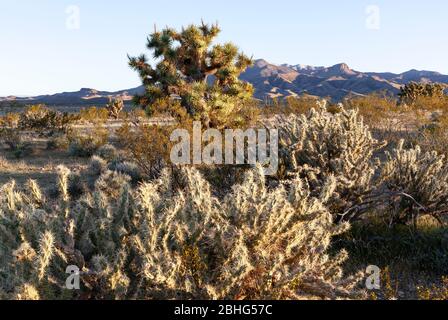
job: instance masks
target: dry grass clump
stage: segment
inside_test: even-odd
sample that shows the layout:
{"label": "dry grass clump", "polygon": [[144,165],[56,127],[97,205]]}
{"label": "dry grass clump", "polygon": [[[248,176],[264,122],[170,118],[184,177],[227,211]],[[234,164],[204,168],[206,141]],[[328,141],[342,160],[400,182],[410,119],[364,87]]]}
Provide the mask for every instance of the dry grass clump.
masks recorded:
{"label": "dry grass clump", "polygon": [[10,165],[8,160],[2,156],[0,156],[0,167],[1,169],[9,167],[9,165]]}
{"label": "dry grass clump", "polygon": [[363,117],[364,121],[371,127],[376,126],[384,122],[385,119],[389,119],[399,115],[399,113],[405,111],[403,107],[398,107],[398,103],[397,99],[393,96],[389,95],[385,93],[377,93],[369,95],[358,97],[354,97],[350,99],[346,99],[344,105],[347,110],[358,110],[359,115]]}
{"label": "dry grass clump", "polygon": [[262,115],[265,116],[271,116],[281,114],[289,115],[290,114],[303,114],[309,111],[315,105],[318,100],[316,97],[308,96],[302,96],[298,97],[289,97],[282,99],[275,98],[265,102],[261,109]]}
{"label": "dry grass clump", "polygon": [[[160,178],[151,183],[143,183],[133,191],[126,182],[116,186],[117,195],[106,195],[98,185],[93,193],[84,195],[79,201],[71,199],[68,189],[70,171],[61,167],[58,182],[60,197],[55,203],[45,200],[36,183],[30,182],[23,191],[12,182],[0,188],[0,264],[1,290],[10,299],[98,298],[129,299],[143,298],[198,299],[267,299],[348,298],[363,295],[354,288],[362,275],[348,278],[344,277],[340,266],[348,255],[344,251],[331,258],[327,252],[331,237],[347,230],[347,224],[336,225],[324,204],[331,195],[335,183],[330,184],[320,198],[312,197],[306,184],[298,178],[291,187],[281,186],[273,190],[267,190],[261,168],[249,172],[243,184],[235,186],[230,194],[223,201],[211,196],[211,187],[195,169],[183,169],[172,174],[165,170]],[[74,264],[81,269],[81,291],[65,289],[66,267]]]}

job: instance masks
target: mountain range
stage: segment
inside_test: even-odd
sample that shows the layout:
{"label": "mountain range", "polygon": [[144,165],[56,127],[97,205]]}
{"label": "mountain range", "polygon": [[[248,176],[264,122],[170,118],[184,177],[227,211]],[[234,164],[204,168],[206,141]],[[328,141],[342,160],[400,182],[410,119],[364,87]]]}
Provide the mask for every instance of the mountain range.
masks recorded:
{"label": "mountain range", "polygon": [[[436,82],[448,84],[448,76],[437,72],[412,70],[399,74],[387,72],[382,73],[368,72],[362,72],[351,69],[347,64],[343,63],[328,67],[318,67],[303,65],[276,65],[261,59],[255,61],[254,65],[241,75],[241,79],[250,83],[255,87],[255,97],[262,100],[292,96],[306,95],[320,97],[329,97],[335,101],[340,101],[349,96],[360,96],[369,94],[374,92],[385,91],[395,94],[399,93],[400,87],[412,81],[419,82]],[[143,87],[129,89],[114,92],[100,91],[88,88],[84,88],[76,92],[65,92],[52,95],[44,95],[32,97],[8,97],[0,98],[0,101],[15,101],[28,104],[37,103],[43,103],[49,105],[90,105],[106,103],[110,96],[116,97],[120,96],[126,101],[131,100],[132,96],[143,91]]]}

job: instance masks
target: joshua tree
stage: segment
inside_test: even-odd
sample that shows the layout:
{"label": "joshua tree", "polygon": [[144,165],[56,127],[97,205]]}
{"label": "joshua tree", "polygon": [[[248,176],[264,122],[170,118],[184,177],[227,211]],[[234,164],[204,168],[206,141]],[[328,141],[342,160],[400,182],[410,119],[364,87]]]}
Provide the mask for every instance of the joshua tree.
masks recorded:
{"label": "joshua tree", "polygon": [[124,107],[124,103],[122,98],[117,98],[111,99],[113,98],[109,97],[109,101],[106,107],[108,111],[109,117],[113,119],[118,119],[120,114]]}
{"label": "joshua tree", "polygon": [[241,53],[235,45],[231,43],[211,45],[220,32],[218,25],[208,25],[203,23],[198,26],[192,25],[184,28],[179,32],[170,28],[159,31],[155,30],[148,38],[147,48],[153,52],[153,56],[158,62],[155,67],[150,65],[146,56],[129,57],[129,65],[138,72],[145,88],[144,94],[134,97],[134,103],[146,109],[150,114],[157,110],[157,105],[166,105],[167,100],[174,105],[179,104],[195,119],[204,121],[204,125],[218,126],[235,111],[242,107],[243,103],[253,96],[253,87],[249,84],[239,80],[239,75],[247,69],[252,63],[252,59]]}

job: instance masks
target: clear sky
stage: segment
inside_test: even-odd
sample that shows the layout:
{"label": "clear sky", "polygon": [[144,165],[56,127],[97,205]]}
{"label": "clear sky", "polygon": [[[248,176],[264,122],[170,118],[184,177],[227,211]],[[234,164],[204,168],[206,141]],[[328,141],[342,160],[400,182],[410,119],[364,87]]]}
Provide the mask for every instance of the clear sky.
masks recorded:
{"label": "clear sky", "polygon": [[218,41],[232,41],[246,53],[276,63],[302,64],[330,66],[343,61],[358,71],[381,71],[402,72],[413,68],[439,71],[448,75],[448,0],[427,0],[423,1],[405,0],[270,0],[228,0],[224,1],[200,0],[157,0],[0,0],[0,96],[11,95],[34,95],[78,90],[83,87],[109,91],[129,88],[139,85],[138,77],[127,65],[127,54],[136,55],[145,52],[146,37],[153,29],[155,24],[160,27],[167,25],[177,28],[193,23],[218,21],[223,31]]}

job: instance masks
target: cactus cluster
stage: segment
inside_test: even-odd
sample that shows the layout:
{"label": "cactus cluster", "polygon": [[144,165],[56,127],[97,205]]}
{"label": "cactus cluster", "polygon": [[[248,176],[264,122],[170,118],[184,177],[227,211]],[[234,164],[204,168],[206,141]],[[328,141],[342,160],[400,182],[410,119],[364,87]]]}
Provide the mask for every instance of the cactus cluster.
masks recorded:
{"label": "cactus cluster", "polygon": [[411,82],[401,87],[399,95],[400,101],[403,104],[408,104],[412,105],[419,98],[426,97],[430,97],[441,98],[446,94],[444,93],[447,88],[446,84],[434,83],[423,83]]}
{"label": "cactus cluster", "polygon": [[347,110],[340,104],[336,113],[329,113],[324,103],[319,103],[319,109],[311,109],[308,113],[300,115],[281,116],[275,120],[281,130],[281,155],[284,171],[281,178],[288,183],[297,176],[305,180],[310,184],[313,196],[317,196],[324,191],[328,179],[336,179],[336,188],[328,202],[328,207],[337,221],[352,221],[360,218],[365,213],[379,212],[387,217],[390,225],[404,224],[416,227],[418,218],[424,215],[430,215],[442,222],[448,211],[448,164],[444,156],[434,152],[423,152],[419,146],[405,150],[403,140],[394,148],[385,152],[385,157],[381,160],[376,155],[387,143],[376,140],[356,110]]}
{"label": "cactus cluster", "polygon": [[381,178],[386,190],[392,193],[401,195],[400,200],[393,202],[389,202],[390,220],[391,224],[402,223],[411,223],[416,224],[419,217],[423,214],[430,214],[436,218],[439,219],[448,213],[448,164],[445,159],[445,156],[440,155],[436,152],[423,152],[419,146],[409,149],[404,149],[404,140],[401,140],[397,147],[391,152],[386,152],[387,158],[382,167]]}
{"label": "cactus cluster", "polygon": [[[21,188],[12,183],[2,186],[0,194],[0,293],[7,299],[105,299],[152,299],[156,298],[179,299],[267,299],[350,298],[364,294],[356,288],[362,274],[347,278],[342,275],[341,265],[347,257],[347,252],[342,252],[331,258],[327,252],[331,237],[347,230],[348,224],[335,225],[324,203],[330,198],[336,182],[331,180],[326,190],[319,198],[312,197],[306,183],[298,178],[291,189],[282,185],[273,190],[267,189],[261,167],[248,172],[244,184],[236,185],[226,198],[218,199],[213,196],[211,187],[196,169],[165,170],[160,179],[140,185],[134,190],[123,180],[116,184],[117,195],[110,195],[103,191],[99,182],[93,193],[86,194],[78,200],[72,199],[68,191],[69,170],[61,166],[57,183],[60,190],[57,202],[47,199],[36,183],[31,181]],[[77,266],[80,271],[80,290],[69,290],[66,286],[67,266]]]}
{"label": "cactus cluster", "polygon": [[340,105],[338,112],[334,114],[327,111],[326,102],[321,102],[317,109],[311,109],[308,113],[300,115],[291,115],[287,117],[282,116],[278,120],[281,132],[281,156],[289,179],[297,175],[307,180],[316,193],[321,193],[329,177],[334,177],[337,185],[329,204],[333,213],[342,217],[347,210],[363,202],[363,198],[372,192],[375,187],[373,178],[378,167],[378,161],[373,155],[386,144],[373,138],[369,129],[358,115],[358,110],[346,110]]}

